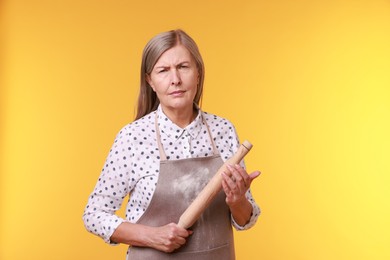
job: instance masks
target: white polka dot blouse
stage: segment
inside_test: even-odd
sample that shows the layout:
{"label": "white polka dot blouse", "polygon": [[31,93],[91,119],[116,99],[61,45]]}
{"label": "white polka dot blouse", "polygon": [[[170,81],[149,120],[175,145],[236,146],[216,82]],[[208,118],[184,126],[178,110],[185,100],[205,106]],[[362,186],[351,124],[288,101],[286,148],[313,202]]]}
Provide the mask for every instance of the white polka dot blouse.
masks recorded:
{"label": "white polka dot blouse", "polygon": [[[168,160],[176,160],[188,158],[205,157],[213,155],[213,150],[207,128],[202,119],[202,114],[208,125],[217,148],[224,162],[237,151],[240,144],[234,127],[228,120],[199,110],[198,114],[194,121],[185,128],[181,128],[174,124],[163,112],[160,105],[157,110],[123,127],[116,137],[94,189],[90,196],[83,215],[83,219],[86,229],[90,232],[104,239],[106,243],[111,243],[110,238],[115,229],[124,221],[135,223],[140,218],[147,208],[152,198],[158,180],[160,161],[160,156],[156,137],[155,116],[157,112],[162,144]],[[238,230],[248,229],[254,225],[260,213],[260,209],[252,197],[249,189],[246,195],[253,208],[251,219],[245,226],[239,226],[232,217],[232,225]],[[130,193],[126,208],[126,215],[125,220],[114,213],[121,207],[124,199]]]}

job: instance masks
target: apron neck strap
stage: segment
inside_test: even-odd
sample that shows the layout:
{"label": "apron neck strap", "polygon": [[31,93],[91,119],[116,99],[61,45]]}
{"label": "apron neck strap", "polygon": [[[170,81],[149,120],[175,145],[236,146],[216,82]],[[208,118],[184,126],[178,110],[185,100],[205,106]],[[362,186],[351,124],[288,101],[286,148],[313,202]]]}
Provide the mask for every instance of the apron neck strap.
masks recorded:
{"label": "apron neck strap", "polygon": [[155,122],[156,134],[157,142],[159,150],[160,156],[160,160],[163,161],[167,160],[166,157],[166,155],[164,149],[162,145],[160,131],[158,124],[158,116],[156,111],[155,116]]}
{"label": "apron neck strap", "polygon": [[[160,160],[163,161],[167,160],[166,154],[162,144],[161,139],[160,129],[158,123],[158,114],[156,111],[155,116],[155,122],[156,134],[157,142],[159,150],[160,156]],[[209,126],[206,121],[201,110],[199,110],[199,113],[201,113],[201,117],[202,121],[205,125],[207,129],[211,144],[212,144],[213,148],[213,154],[215,155],[219,155],[219,153],[217,149],[215,144],[214,139],[211,134],[211,130],[210,130]]]}

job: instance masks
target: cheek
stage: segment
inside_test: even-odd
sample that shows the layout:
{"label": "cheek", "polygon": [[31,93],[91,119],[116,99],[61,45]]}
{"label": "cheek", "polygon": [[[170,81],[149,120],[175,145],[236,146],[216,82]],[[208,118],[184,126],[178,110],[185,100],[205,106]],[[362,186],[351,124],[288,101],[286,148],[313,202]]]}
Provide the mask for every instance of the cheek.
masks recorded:
{"label": "cheek", "polygon": [[197,86],[199,82],[199,78],[197,74],[193,73],[189,73],[191,74],[186,75],[187,81],[189,84],[189,85],[193,86]]}
{"label": "cheek", "polygon": [[166,89],[166,84],[164,80],[165,79],[159,78],[155,77],[157,78],[152,78],[154,79],[150,82],[152,83],[151,86],[156,93],[159,92],[160,92],[160,93],[165,91]]}
{"label": "cheek", "polygon": [[196,76],[193,80],[194,84],[193,82],[193,88],[197,91],[199,84],[199,77]]}

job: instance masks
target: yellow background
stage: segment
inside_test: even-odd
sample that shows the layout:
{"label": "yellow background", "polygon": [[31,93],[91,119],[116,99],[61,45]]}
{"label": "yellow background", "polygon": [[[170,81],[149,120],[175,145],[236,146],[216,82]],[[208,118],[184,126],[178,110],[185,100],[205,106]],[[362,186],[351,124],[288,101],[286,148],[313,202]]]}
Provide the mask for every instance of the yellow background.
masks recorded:
{"label": "yellow background", "polygon": [[176,28],[185,29],[198,43],[206,63],[206,77],[203,109],[230,119],[236,125],[241,139],[249,139],[255,146],[246,159],[249,170],[260,169],[262,174],[253,185],[253,193],[264,212],[254,229],[236,234],[237,259],[390,259],[390,162],[390,2],[385,0],[271,1],[187,1],[168,0],[164,1],[2,0],[1,4],[0,81],[1,130],[0,223],[0,260],[39,259],[125,259],[126,246],[111,247],[85,231],[81,218],[87,199],[95,184],[109,149],[118,130],[133,119],[135,103],[138,92],[140,59],[143,46],[156,33]]}

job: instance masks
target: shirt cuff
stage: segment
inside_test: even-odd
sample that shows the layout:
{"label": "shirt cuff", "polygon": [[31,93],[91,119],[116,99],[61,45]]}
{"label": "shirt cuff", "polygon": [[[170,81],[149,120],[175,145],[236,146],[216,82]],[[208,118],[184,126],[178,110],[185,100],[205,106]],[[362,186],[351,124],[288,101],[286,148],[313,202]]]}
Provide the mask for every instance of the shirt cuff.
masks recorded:
{"label": "shirt cuff", "polygon": [[120,243],[116,243],[111,241],[111,237],[112,235],[119,225],[123,223],[124,221],[122,218],[115,216],[115,218],[109,221],[111,222],[108,226],[108,231],[103,238],[106,243],[115,246],[113,245],[117,245]]}
{"label": "shirt cuff", "polygon": [[258,205],[255,203],[249,200],[252,206],[252,211],[250,219],[248,222],[248,223],[243,226],[237,224],[232,215],[231,214],[231,218],[232,224],[237,231],[240,231],[249,229],[254,226],[261,212],[261,211]]}

